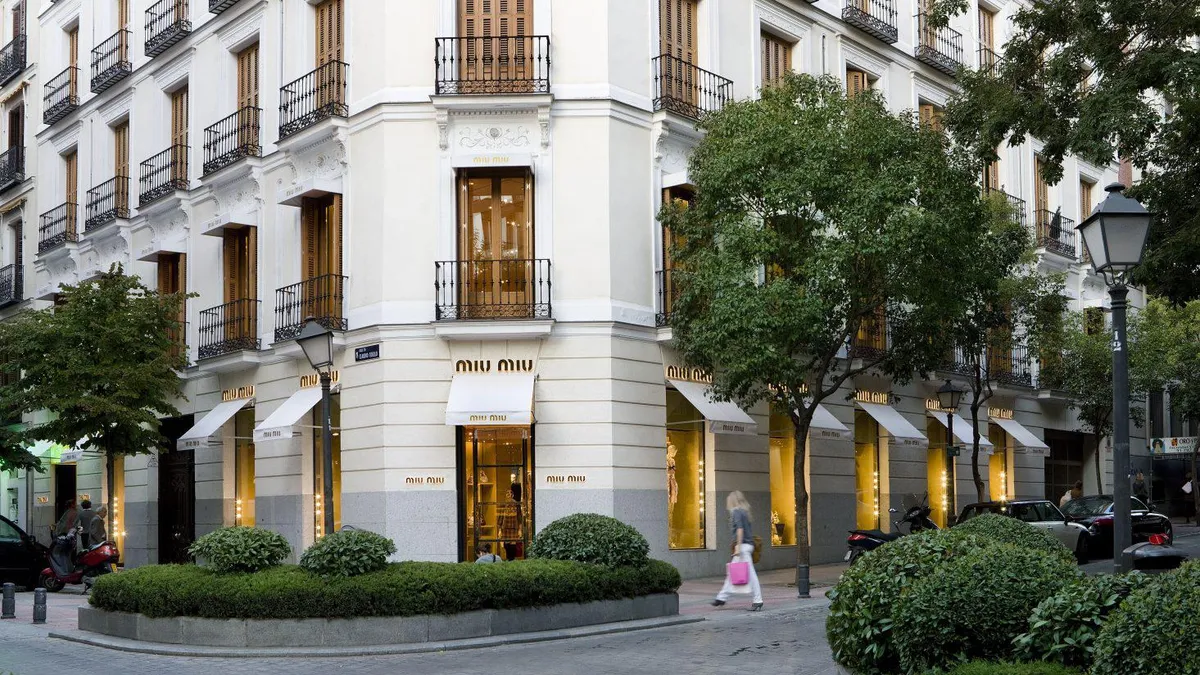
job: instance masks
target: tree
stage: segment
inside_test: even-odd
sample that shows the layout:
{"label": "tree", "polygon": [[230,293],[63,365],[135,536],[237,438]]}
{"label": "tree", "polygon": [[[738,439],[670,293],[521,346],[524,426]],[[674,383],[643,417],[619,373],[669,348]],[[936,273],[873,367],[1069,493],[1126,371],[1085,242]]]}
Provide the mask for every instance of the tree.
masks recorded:
{"label": "tree", "polygon": [[0,418],[16,418],[43,410],[50,414],[47,422],[0,437],[0,470],[16,467],[40,468],[40,462],[23,449],[42,439],[73,447],[84,439],[83,448],[101,452],[106,458],[108,492],[111,500],[113,485],[113,457],[150,452],[164,440],[158,430],[160,418],[179,415],[174,402],[183,396],[180,374],[187,362],[177,340],[182,295],[158,295],[117,265],[94,281],[61,288],[63,302],[51,309],[28,311],[0,324],[0,362],[9,382],[0,388]]}
{"label": "tree", "polygon": [[[805,482],[805,442],[816,406],[857,375],[876,369],[901,384],[939,364],[949,348],[946,327],[966,309],[955,282],[973,271],[968,262],[988,228],[974,163],[951,150],[940,131],[918,126],[912,113],[890,114],[879,96],[868,92],[847,99],[837,79],[790,74],[782,84],[764,89],[760,100],[733,103],[700,121],[705,134],[688,165],[696,197],[690,207],[665,206],[660,217],[675,239],[671,248],[678,295],[670,314],[675,345],[685,363],[712,373],[714,396],[749,407],[763,400],[791,419],[794,430],[798,576],[809,563],[808,494]],[[865,336],[873,349],[859,350]]]}
{"label": "tree", "polygon": [[[1045,161],[1046,178],[1054,184],[1062,177],[1062,159],[1069,153],[1102,166],[1121,156],[1145,171],[1141,183],[1129,193],[1158,215],[1152,230],[1144,264],[1135,272],[1134,281],[1178,304],[1200,295],[1200,158],[1194,150],[1200,130],[1200,53],[1193,42],[1200,33],[1200,0],[1041,0],[1023,5],[1014,14],[1015,31],[1004,46],[1003,60],[994,68],[961,74],[961,92],[950,101],[945,120],[956,141],[971,147],[982,158],[994,157],[996,148],[1007,139],[1014,146],[1030,135],[1044,142],[1040,155]],[[932,21],[945,23],[947,16],[966,10],[967,0],[936,0]]]}

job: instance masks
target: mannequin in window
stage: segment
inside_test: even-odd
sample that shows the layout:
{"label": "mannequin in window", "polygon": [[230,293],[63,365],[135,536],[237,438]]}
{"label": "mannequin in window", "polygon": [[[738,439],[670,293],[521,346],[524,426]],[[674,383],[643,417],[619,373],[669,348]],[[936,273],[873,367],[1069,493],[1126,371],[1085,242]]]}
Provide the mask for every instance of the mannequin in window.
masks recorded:
{"label": "mannequin in window", "polygon": [[500,524],[500,533],[502,538],[510,540],[504,543],[505,555],[505,560],[513,560],[523,557],[522,524],[523,509],[522,504],[522,486],[518,483],[512,483],[509,488],[508,495],[510,502],[503,511]]}
{"label": "mannequin in window", "polygon": [[672,444],[668,442],[667,451],[667,476],[668,498],[669,505],[674,506],[678,500],[679,488],[676,476],[676,472],[677,460],[676,462],[677,448]]}

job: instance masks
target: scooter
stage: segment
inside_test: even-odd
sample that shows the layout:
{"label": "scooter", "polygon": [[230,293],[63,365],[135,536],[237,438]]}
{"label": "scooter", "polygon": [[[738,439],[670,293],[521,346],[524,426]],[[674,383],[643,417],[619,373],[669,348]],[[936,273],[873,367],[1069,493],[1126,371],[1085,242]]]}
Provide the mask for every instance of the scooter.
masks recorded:
{"label": "scooter", "polygon": [[89,590],[96,577],[115,571],[116,564],[119,560],[119,553],[114,543],[107,540],[94,545],[85,551],[77,553],[78,540],[83,528],[76,527],[65,534],[55,537],[47,555],[48,566],[42,572],[39,578],[39,586],[50,592],[57,592],[63,589],[66,584],[83,584],[85,592]]}
{"label": "scooter", "polygon": [[[893,521],[894,531],[887,534],[878,529],[868,530],[852,530],[847,540],[848,551],[843,559],[852,565],[865,553],[901,537],[905,534],[901,526],[907,523],[908,535],[925,530],[935,530],[940,528],[929,518],[931,510],[923,500],[918,500],[914,495],[905,498],[905,510],[902,518]],[[895,515],[901,512],[892,507],[888,512]]]}

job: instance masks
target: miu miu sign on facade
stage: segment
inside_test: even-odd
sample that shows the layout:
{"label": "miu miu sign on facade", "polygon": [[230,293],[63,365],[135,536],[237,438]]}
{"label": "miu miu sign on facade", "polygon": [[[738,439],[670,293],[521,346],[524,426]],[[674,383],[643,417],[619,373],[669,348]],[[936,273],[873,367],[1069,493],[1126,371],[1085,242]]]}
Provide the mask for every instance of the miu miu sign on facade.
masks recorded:
{"label": "miu miu sign on facade", "polygon": [[666,367],[666,378],[669,380],[675,380],[699,383],[704,384],[712,384],[713,379],[710,373],[702,369],[691,367],[670,365]]}
{"label": "miu miu sign on facade", "polygon": [[[534,361],[530,359],[498,359],[495,363],[495,372],[524,372],[529,373],[534,372]],[[455,373],[488,373],[493,371],[493,360],[459,360],[455,362]]]}

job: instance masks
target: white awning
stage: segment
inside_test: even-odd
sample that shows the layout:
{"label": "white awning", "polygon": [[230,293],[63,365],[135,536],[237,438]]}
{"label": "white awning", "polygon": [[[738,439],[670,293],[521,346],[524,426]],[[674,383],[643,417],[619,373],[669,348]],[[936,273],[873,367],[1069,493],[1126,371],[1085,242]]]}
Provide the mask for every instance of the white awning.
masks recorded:
{"label": "white awning", "polygon": [[294,437],[300,435],[300,431],[294,426],[321,400],[322,392],[321,387],[310,387],[301,389],[295,392],[261,424],[253,430],[253,438],[255,443]]}
{"label": "white awning", "polygon": [[886,405],[858,402],[857,404],[883,427],[894,441],[901,445],[920,447],[927,447],[928,439],[892,407]]}
{"label": "white awning", "polygon": [[535,373],[497,373],[493,374],[457,374],[453,376],[446,412],[446,426],[503,426],[528,425],[533,423],[533,402]]}
{"label": "white awning", "polygon": [[230,419],[242,408],[254,400],[248,398],[222,402],[211,410],[178,439],[176,448],[180,450],[189,450],[220,443],[220,438],[215,436],[226,422]]}
{"label": "white awning", "polygon": [[668,380],[701,414],[709,423],[711,432],[715,434],[732,434],[757,435],[757,425],[752,418],[733,402],[719,402],[711,399],[709,385],[677,380]]}
{"label": "white awning", "polygon": [[1013,438],[1018,449],[1023,451],[1027,454],[1045,456],[1049,456],[1049,446],[1022,425],[1014,420],[995,417],[991,417],[990,420],[1001,427]]}
{"label": "white awning", "polygon": [[[954,414],[954,435],[960,442],[972,447],[974,442],[972,425],[959,415]],[[949,413],[943,411],[927,410],[927,414],[939,422],[945,427],[949,428]],[[981,434],[980,439],[980,451],[991,452],[994,446],[986,436]]]}
{"label": "white awning", "polygon": [[849,429],[836,418],[828,409],[821,405],[816,405],[810,424],[810,440],[816,431],[816,437],[835,439],[840,439],[849,434]]}

